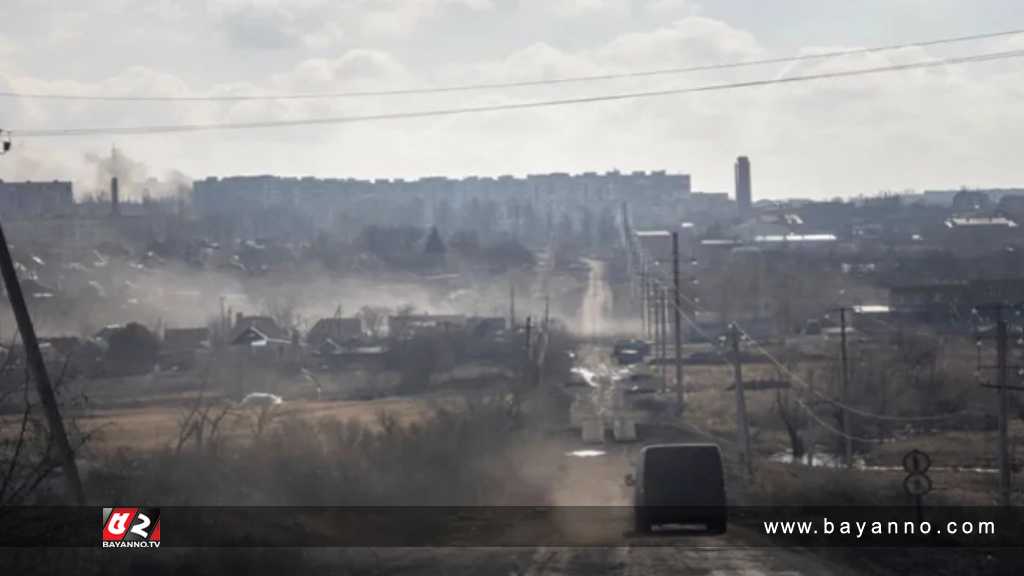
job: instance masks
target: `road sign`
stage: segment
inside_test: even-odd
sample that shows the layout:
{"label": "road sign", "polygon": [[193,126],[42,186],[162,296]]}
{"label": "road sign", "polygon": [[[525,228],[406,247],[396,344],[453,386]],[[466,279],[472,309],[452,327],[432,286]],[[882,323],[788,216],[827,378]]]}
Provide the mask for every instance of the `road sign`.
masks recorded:
{"label": "road sign", "polygon": [[910,473],[905,479],[903,485],[907,494],[916,497],[920,497],[931,491],[932,487],[932,483],[929,477],[922,473]]}
{"label": "road sign", "polygon": [[919,450],[914,449],[905,454],[902,461],[905,471],[909,474],[924,474],[930,468],[931,462],[930,457],[925,453]]}

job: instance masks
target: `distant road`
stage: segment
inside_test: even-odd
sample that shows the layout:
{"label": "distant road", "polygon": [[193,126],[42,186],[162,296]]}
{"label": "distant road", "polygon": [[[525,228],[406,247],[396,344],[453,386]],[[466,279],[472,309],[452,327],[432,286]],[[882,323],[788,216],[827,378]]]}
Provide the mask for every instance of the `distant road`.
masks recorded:
{"label": "distant road", "polygon": [[607,283],[606,270],[606,264],[600,260],[587,259],[586,261],[590,268],[588,284],[582,303],[578,326],[579,335],[586,337],[599,336],[605,334],[610,327],[607,318],[612,306],[612,293]]}
{"label": "distant road", "polygon": [[[502,568],[490,573],[557,576],[578,575],[618,575],[631,576],[691,574],[706,575],[822,575],[855,573],[824,560],[821,555],[797,549],[744,547],[754,535],[743,529],[734,527],[724,536],[664,536],[667,546],[649,547],[641,539],[639,547],[621,546],[606,548],[539,548],[527,554],[522,550],[452,551],[452,555],[464,559],[458,565],[464,569],[446,567],[444,574],[471,574],[486,566]],[[678,438],[641,439],[637,444],[618,444],[609,440],[605,445],[583,444],[580,439],[578,448],[601,451],[603,455],[586,458],[572,458],[558,486],[552,486],[551,493],[555,505],[630,505],[628,491],[622,488],[624,475],[631,471],[631,457],[645,443],[669,441],[705,441],[700,438],[688,438],[680,431]],[[578,362],[592,374],[594,389],[576,391],[590,400],[583,403],[592,416],[610,418],[621,410],[621,392],[617,391],[614,377],[615,367],[604,346],[589,344],[579,350]],[[609,318],[612,304],[612,293],[607,281],[606,263],[589,258],[590,274],[579,317],[578,332],[584,338],[606,335],[613,326]]]}

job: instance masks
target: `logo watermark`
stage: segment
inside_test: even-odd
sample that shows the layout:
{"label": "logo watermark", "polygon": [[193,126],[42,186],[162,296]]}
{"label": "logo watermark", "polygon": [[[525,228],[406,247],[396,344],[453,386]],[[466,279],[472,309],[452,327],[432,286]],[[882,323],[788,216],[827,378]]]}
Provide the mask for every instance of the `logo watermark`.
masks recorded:
{"label": "logo watermark", "polygon": [[103,508],[102,533],[101,544],[102,548],[159,548],[161,543],[160,532],[160,508],[124,507],[114,508]]}

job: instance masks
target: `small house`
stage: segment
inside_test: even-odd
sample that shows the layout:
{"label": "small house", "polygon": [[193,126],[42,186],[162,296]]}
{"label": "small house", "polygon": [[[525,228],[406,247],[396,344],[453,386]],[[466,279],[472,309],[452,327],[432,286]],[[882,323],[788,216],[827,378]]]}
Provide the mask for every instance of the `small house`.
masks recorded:
{"label": "small house", "polygon": [[306,341],[311,347],[320,348],[328,339],[335,345],[343,346],[349,343],[359,341],[363,336],[362,322],[360,318],[346,318],[335,317],[320,319],[307,334]]}

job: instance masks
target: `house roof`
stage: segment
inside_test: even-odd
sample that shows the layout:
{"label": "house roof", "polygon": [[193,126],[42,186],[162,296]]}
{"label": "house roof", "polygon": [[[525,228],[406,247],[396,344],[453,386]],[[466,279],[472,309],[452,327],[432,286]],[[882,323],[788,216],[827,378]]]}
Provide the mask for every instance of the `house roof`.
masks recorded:
{"label": "house roof", "polygon": [[124,328],[124,324],[114,324],[103,327],[94,334],[94,338],[105,341],[109,339],[114,333]]}
{"label": "house roof", "polygon": [[407,315],[397,315],[389,317],[389,321],[405,323],[420,324],[426,325],[447,323],[452,324],[464,324],[467,320],[466,316],[457,314],[447,315],[413,314]]}
{"label": "house roof", "polygon": [[344,348],[328,336],[322,339],[319,344],[317,352],[321,355],[326,356],[339,354],[343,352]]}
{"label": "house roof", "polygon": [[343,318],[334,317],[320,319],[307,334],[306,341],[314,345],[318,345],[328,338],[338,341],[350,338],[356,338],[362,335],[362,322],[360,318]]}
{"label": "house roof", "polygon": [[54,350],[63,355],[70,355],[81,343],[81,339],[75,336],[55,336],[53,337],[40,337],[38,340],[41,345],[49,344]]}
{"label": "house roof", "polygon": [[398,315],[388,317],[388,327],[391,334],[396,335],[406,334],[415,330],[450,326],[461,327],[465,326],[467,319],[465,315]]}
{"label": "house roof", "polygon": [[290,342],[285,338],[272,337],[254,326],[248,326],[240,332],[230,341],[231,345],[265,345],[270,342],[286,343]]}
{"label": "house roof", "polygon": [[32,278],[22,278],[20,281],[21,288],[23,293],[30,298],[48,298],[53,296],[54,291],[37,280]]}
{"label": "house roof", "polygon": [[281,327],[271,318],[267,316],[243,316],[237,320],[228,341],[235,342],[244,333],[250,328],[254,328],[267,339],[276,340],[289,340],[290,336],[287,330]]}
{"label": "house roof", "polygon": [[1015,228],[1019,225],[1014,221],[1004,217],[955,217],[948,219],[945,223],[946,227],[951,228],[991,227],[1000,228]]}
{"label": "house roof", "polygon": [[837,237],[833,234],[821,233],[823,234],[779,234],[756,236],[753,240],[758,243],[808,243],[821,242],[828,243],[837,241]]}

